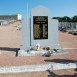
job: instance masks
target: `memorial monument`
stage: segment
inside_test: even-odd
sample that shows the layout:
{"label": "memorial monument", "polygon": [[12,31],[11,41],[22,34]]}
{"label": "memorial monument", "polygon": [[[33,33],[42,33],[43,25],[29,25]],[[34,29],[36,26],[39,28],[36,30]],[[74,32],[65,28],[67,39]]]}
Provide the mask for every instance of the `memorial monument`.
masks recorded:
{"label": "memorial monument", "polygon": [[18,55],[20,56],[21,55],[25,55],[29,52],[28,51],[30,52],[31,50],[32,53],[37,51],[38,49],[39,52],[43,52],[45,50],[40,50],[47,47],[49,47],[51,49],[56,49],[60,46],[57,45],[59,44],[58,39],[58,21],[55,19],[50,19],[52,18],[51,15],[50,10],[47,8],[41,5],[39,6],[38,6],[34,8],[32,8],[31,13],[31,14],[30,18],[29,18],[25,20],[23,20],[22,28],[21,32],[22,30],[22,45],[20,49]]}

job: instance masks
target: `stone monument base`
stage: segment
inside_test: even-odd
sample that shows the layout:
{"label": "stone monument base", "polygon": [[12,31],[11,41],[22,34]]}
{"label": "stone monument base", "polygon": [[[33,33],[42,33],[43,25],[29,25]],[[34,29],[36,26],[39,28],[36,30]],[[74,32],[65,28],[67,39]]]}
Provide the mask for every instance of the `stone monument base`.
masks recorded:
{"label": "stone monument base", "polygon": [[18,52],[18,56],[48,56],[61,54],[67,54],[68,52],[64,50],[60,49],[55,49],[49,50],[45,50],[41,49],[43,50],[19,50]]}
{"label": "stone monument base", "polygon": [[18,52],[18,56],[42,56],[46,54],[48,52],[46,50],[42,50],[38,51],[35,50],[29,51],[28,52],[24,50],[19,50]]}

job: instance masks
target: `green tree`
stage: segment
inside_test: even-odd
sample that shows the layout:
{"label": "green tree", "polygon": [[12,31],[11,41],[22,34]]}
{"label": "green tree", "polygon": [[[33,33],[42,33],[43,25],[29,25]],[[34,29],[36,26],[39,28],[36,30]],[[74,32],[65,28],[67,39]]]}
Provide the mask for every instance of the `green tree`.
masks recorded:
{"label": "green tree", "polygon": [[65,17],[53,17],[53,19],[58,19],[59,22],[71,22],[71,18],[67,16],[63,16]]}
{"label": "green tree", "polygon": [[60,22],[62,22],[62,17],[53,17],[53,19],[56,19]]}
{"label": "green tree", "polygon": [[77,24],[77,15],[76,15],[72,17],[72,22],[76,22]]}
{"label": "green tree", "polygon": [[65,22],[71,22],[71,18],[67,16],[63,16],[65,17],[62,17],[62,21]]}

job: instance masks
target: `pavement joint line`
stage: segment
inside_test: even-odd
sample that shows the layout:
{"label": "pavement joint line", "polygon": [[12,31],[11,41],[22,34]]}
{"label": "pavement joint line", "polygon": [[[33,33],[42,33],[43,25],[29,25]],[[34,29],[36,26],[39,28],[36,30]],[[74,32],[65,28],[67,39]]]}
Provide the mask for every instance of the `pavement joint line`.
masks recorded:
{"label": "pavement joint line", "polygon": [[58,48],[61,49],[73,49],[77,50],[77,48]]}
{"label": "pavement joint line", "polygon": [[55,70],[68,69],[70,69],[75,68],[73,69],[77,68],[77,62],[72,62],[74,63],[70,62],[66,63],[68,62],[64,63],[66,62],[62,63],[61,63],[47,64],[36,65],[32,65],[20,66],[9,66],[5,67],[7,66],[0,67],[0,73],[14,73],[27,72],[33,72],[40,71],[53,70],[51,71]]}
{"label": "pavement joint line", "polygon": [[73,49],[77,50],[77,48],[62,48],[65,49]]}

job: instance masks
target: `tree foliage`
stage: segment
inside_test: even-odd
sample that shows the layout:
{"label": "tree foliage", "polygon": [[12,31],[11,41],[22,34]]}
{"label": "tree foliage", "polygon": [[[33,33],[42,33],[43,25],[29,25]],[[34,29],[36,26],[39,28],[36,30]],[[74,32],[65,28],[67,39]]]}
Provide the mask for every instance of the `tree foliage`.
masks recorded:
{"label": "tree foliage", "polygon": [[73,22],[77,23],[77,15],[76,15],[72,17],[65,16],[63,17],[53,17],[53,19],[56,19],[60,22]]}
{"label": "tree foliage", "polygon": [[75,17],[72,17],[72,21],[77,23],[77,16],[73,16]]}

